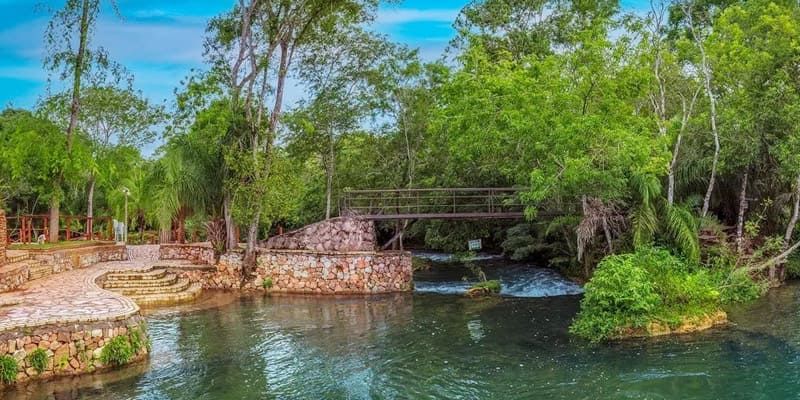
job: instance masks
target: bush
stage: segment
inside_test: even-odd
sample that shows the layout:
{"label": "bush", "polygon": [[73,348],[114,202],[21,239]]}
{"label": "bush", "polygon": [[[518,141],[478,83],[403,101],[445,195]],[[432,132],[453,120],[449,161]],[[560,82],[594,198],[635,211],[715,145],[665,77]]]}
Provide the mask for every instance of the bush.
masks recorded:
{"label": "bush", "polygon": [[143,333],[143,329],[137,327],[130,330],[130,339],[131,349],[134,355],[138,354],[142,348],[146,348],[150,351],[150,345],[149,340],[145,337]]}
{"label": "bush", "polygon": [[45,349],[37,348],[28,355],[28,360],[32,368],[39,374],[43,372],[47,369],[48,361],[48,357]]}
{"label": "bush", "polygon": [[16,359],[10,356],[0,356],[0,383],[6,384],[10,384],[16,382],[19,367]]}
{"label": "bush", "polygon": [[627,329],[645,328],[650,322],[662,322],[672,326],[680,323],[683,318],[712,312],[718,309],[720,302],[720,295],[712,275],[707,271],[694,267],[663,249],[651,248],[641,248],[634,253],[610,256],[601,261],[589,283],[585,286],[585,295],[581,302],[581,308],[570,330],[574,334],[595,341],[612,338]]}
{"label": "bush", "polygon": [[499,280],[489,280],[477,283],[472,286],[471,289],[482,289],[489,292],[489,293],[496,294],[500,293],[501,289],[501,284]]}
{"label": "bush", "polygon": [[133,357],[135,353],[129,340],[126,336],[117,336],[110,340],[103,348],[101,352],[100,359],[103,364],[108,364],[116,366],[127,364]]}
{"label": "bush", "polygon": [[271,277],[266,277],[262,282],[262,287],[267,290],[271,289],[273,285],[273,281],[272,281]]}

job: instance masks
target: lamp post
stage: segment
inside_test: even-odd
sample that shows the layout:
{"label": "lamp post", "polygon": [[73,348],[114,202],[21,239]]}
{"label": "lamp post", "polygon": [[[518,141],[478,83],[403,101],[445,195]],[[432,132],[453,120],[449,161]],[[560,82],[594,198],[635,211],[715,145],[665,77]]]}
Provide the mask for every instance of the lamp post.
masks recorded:
{"label": "lamp post", "polygon": [[128,226],[128,196],[130,195],[130,191],[127,187],[123,187],[122,190],[125,196],[124,211],[124,220],[123,243],[127,244]]}

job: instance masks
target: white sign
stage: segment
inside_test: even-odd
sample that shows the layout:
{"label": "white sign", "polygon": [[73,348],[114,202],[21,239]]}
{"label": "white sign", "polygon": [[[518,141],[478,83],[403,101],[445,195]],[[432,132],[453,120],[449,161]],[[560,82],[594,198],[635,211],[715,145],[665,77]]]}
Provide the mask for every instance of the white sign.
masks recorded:
{"label": "white sign", "polygon": [[482,243],[481,239],[478,239],[474,240],[469,240],[468,243],[468,248],[470,251],[477,250],[481,250],[482,248]]}

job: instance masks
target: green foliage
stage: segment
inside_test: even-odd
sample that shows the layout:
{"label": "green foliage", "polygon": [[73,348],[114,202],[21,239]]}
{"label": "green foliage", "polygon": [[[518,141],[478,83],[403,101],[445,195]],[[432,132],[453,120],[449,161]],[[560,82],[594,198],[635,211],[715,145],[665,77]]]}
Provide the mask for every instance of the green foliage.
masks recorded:
{"label": "green foliage", "polygon": [[612,338],[626,329],[641,329],[651,322],[661,322],[673,325],[680,323],[684,317],[709,313],[718,309],[720,302],[720,292],[711,274],[706,270],[700,269],[671,254],[666,250],[654,248],[640,248],[634,253],[610,256],[600,263],[586,289],[579,314],[570,329],[573,333],[594,341]]}
{"label": "green foliage", "polygon": [[124,335],[120,335],[113,338],[104,346],[101,352],[100,359],[102,363],[117,366],[125,365],[134,357],[136,353],[133,349],[131,342],[128,337]]}
{"label": "green foliage", "polygon": [[0,357],[0,383],[6,384],[10,384],[15,382],[17,378],[17,374],[19,369],[18,363],[16,359],[8,355],[4,355]]}
{"label": "green foliage", "polygon": [[131,350],[134,356],[137,354],[144,348],[150,349],[150,344],[149,339],[145,336],[143,327],[135,327],[131,329],[129,334]]}
{"label": "green foliage", "polygon": [[262,282],[262,287],[266,290],[267,290],[271,289],[273,285],[273,281],[271,277],[266,277]]}
{"label": "green foliage", "polygon": [[48,365],[48,357],[45,349],[38,348],[30,352],[28,356],[28,361],[37,373],[40,374],[45,371]]}
{"label": "green foliage", "polygon": [[470,290],[477,289],[483,290],[488,292],[492,294],[499,294],[501,290],[501,282],[498,280],[486,280],[488,281],[479,282],[471,286]]}

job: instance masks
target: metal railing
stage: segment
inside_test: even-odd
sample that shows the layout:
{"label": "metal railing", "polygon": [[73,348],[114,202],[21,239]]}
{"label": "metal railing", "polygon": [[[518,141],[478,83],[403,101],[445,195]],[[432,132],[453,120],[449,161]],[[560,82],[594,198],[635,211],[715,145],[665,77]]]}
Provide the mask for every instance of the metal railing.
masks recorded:
{"label": "metal railing", "polygon": [[438,189],[389,189],[367,190],[346,190],[340,200],[340,216],[356,216],[376,220],[419,219],[513,219],[523,217],[524,206],[519,198],[519,193],[527,190],[523,188],[442,188]]}

